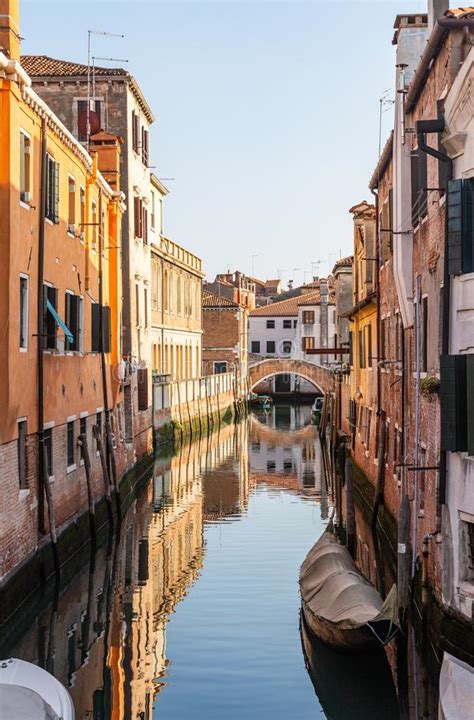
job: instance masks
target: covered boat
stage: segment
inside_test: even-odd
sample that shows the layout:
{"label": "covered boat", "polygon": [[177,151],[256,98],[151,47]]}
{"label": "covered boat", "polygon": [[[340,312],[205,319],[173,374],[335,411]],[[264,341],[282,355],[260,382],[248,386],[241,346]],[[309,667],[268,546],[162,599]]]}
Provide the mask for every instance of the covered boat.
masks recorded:
{"label": "covered boat", "polygon": [[374,586],[366,580],[357,568],[347,548],[341,545],[329,527],[309,552],[300,569],[300,587],[304,617],[310,630],[327,644],[339,650],[354,651],[384,645],[392,639],[398,628],[397,593],[395,584],[384,602]]}
{"label": "covered boat", "polygon": [[72,700],[68,692],[58,680],[45,670],[31,663],[17,659],[0,660],[0,718],[20,720],[74,720],[75,715]]}
{"label": "covered boat", "polygon": [[438,716],[439,720],[463,720],[472,716],[474,712],[474,667],[446,652],[445,651],[440,674],[439,687],[439,712]]}

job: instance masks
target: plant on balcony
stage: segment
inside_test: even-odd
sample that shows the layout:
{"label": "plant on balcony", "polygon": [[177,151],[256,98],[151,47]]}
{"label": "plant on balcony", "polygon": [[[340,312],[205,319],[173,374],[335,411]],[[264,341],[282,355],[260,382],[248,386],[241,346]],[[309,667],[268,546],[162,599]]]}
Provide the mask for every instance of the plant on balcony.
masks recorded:
{"label": "plant on balcony", "polygon": [[420,384],[420,388],[422,396],[429,401],[431,401],[434,395],[438,394],[440,390],[440,379],[435,376],[427,376],[421,380]]}

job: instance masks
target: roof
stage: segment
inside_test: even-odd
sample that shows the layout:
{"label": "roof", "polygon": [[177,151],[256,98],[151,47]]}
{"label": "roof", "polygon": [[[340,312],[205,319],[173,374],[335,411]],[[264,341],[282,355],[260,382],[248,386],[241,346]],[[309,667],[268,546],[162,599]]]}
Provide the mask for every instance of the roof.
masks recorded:
{"label": "roof", "polygon": [[280,283],[281,285],[281,280],[279,279],[275,279],[273,280],[269,280],[265,281],[265,287],[277,287]]}
{"label": "roof", "polygon": [[[298,316],[298,305],[315,305],[320,303],[320,295],[319,290],[314,292],[290,298],[276,302],[257,308],[250,313],[250,317],[283,317]],[[334,298],[328,297],[328,301],[331,305]]]}
{"label": "roof", "polygon": [[375,206],[369,203],[365,199],[361,202],[354,206],[349,209],[349,213],[353,214],[354,218],[369,219],[375,218]]}
{"label": "roof", "polygon": [[380,156],[369,183],[369,189],[372,190],[378,188],[379,181],[384,174],[392,158],[393,148],[393,129],[388,138]]}
{"label": "roof", "polygon": [[449,9],[445,12],[445,17],[452,18],[464,18],[468,17],[472,15],[474,16],[474,6],[467,6],[469,7],[464,7]]}
{"label": "roof", "polygon": [[167,188],[154,173],[150,173],[150,179],[153,186],[159,191],[162,196],[166,196],[169,192],[168,188]]}
{"label": "roof", "polygon": [[227,298],[205,289],[203,289],[202,294],[202,306],[205,308],[232,308],[234,309],[240,306],[236,303],[235,303]]}
{"label": "roof", "polygon": [[351,255],[352,256],[347,256],[336,261],[336,262],[332,270],[332,275],[335,275],[339,268],[352,268],[353,264],[353,256]]}
{"label": "roof", "polygon": [[[49,78],[53,77],[62,78],[71,77],[87,79],[90,69],[87,64],[77,63],[54,58],[44,55],[23,55],[21,58],[21,64],[23,68],[31,78]],[[103,67],[94,65],[94,77],[119,77],[128,81],[133,92],[142,108],[150,123],[154,121],[155,118],[138,85],[131,73],[123,68],[115,67]]]}

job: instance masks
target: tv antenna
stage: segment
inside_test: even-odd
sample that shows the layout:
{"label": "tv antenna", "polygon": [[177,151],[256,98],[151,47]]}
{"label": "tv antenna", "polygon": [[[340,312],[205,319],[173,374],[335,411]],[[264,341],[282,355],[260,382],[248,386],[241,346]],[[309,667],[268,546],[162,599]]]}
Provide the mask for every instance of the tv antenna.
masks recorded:
{"label": "tv antenna", "polygon": [[[92,36],[103,36],[119,38],[125,38],[123,34],[112,33],[104,31],[89,30],[88,31],[87,73],[87,99],[86,122],[86,130],[87,150],[89,150],[90,142],[90,120],[91,104],[92,100],[91,95],[91,60],[101,59],[108,60],[114,60],[111,58],[92,58]],[[95,96],[95,72],[93,77],[94,89],[94,98]],[[129,61],[120,60],[120,62],[127,62]]]}

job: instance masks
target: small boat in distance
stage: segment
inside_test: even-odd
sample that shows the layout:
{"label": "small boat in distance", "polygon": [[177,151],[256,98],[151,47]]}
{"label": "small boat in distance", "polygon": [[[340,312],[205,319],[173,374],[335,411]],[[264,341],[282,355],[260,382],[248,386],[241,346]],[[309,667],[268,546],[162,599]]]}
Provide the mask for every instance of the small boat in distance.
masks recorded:
{"label": "small boat in distance", "polygon": [[303,614],[308,627],[314,634],[330,646],[340,651],[355,652],[384,645],[392,639],[398,630],[397,595],[395,584],[384,602],[372,583],[367,581],[357,568],[349,552],[333,534],[331,524],[309,552],[301,567],[299,579]]}
{"label": "small boat in distance", "polygon": [[317,396],[312,406],[311,411],[313,422],[316,426],[319,426],[321,415],[322,410],[324,402],[324,398],[321,396]]}
{"label": "small boat in distance", "polygon": [[22,660],[12,658],[0,661],[0,720],[12,720],[18,718],[18,720],[74,720],[75,714],[72,699],[65,687],[52,675],[38,666]]}

